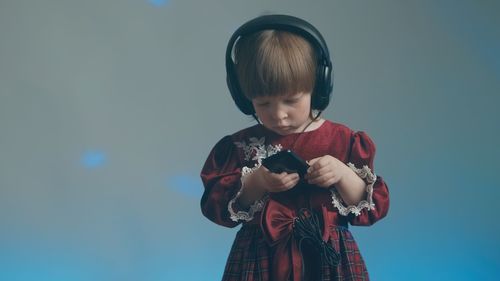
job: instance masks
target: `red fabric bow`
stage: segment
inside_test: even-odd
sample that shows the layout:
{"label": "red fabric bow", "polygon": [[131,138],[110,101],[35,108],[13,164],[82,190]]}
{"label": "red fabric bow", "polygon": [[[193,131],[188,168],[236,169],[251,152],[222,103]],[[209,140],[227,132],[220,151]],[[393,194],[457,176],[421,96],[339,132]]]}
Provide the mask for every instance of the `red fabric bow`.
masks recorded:
{"label": "red fabric bow", "polygon": [[[262,214],[261,226],[266,240],[274,249],[274,255],[272,261],[271,280],[282,281],[290,280],[290,276],[293,271],[293,281],[300,281],[303,269],[303,263],[301,253],[294,235],[293,229],[295,220],[297,216],[297,212],[274,200],[270,199],[267,203]],[[328,232],[323,228],[323,240],[328,240]],[[327,210],[321,210],[324,212]]]}

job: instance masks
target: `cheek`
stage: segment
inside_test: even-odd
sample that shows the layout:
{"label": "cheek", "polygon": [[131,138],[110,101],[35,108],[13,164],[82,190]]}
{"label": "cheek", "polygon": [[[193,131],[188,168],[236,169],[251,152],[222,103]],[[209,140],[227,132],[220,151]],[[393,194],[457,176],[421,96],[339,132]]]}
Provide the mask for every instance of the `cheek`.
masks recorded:
{"label": "cheek", "polygon": [[262,109],[258,109],[258,111],[256,108],[256,114],[259,118],[259,119],[263,120],[267,120],[268,115],[267,111]]}
{"label": "cheek", "polygon": [[310,105],[309,103],[306,103],[301,106],[300,111],[301,115],[309,115],[309,114],[311,110]]}

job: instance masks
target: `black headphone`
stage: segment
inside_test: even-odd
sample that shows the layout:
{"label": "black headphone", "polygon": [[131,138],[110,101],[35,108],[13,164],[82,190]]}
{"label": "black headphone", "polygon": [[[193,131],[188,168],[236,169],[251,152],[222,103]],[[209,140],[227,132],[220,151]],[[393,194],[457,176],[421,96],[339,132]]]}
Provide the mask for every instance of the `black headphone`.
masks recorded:
{"label": "black headphone", "polygon": [[252,103],[242,92],[238,80],[235,64],[233,60],[233,51],[235,43],[240,37],[260,31],[271,29],[292,32],[304,38],[311,44],[315,51],[317,56],[316,79],[311,101],[311,105],[312,109],[322,111],[328,106],[331,96],[333,85],[333,75],[332,64],[327,46],[322,36],[316,28],[306,21],[299,18],[287,15],[265,15],[253,19],[247,22],[238,28],[231,37],[228,43],[226,51],[226,79],[229,90],[234,101],[238,108],[246,115],[255,115],[255,110]]}

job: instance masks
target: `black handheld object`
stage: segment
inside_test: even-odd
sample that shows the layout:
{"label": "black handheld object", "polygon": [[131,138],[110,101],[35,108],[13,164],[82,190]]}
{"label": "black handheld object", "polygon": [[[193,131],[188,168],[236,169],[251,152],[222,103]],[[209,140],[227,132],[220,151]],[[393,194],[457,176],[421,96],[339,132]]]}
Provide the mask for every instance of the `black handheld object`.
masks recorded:
{"label": "black handheld object", "polygon": [[302,159],[291,150],[284,150],[262,160],[262,165],[264,166],[272,172],[275,173],[280,173],[284,172],[291,173],[298,173],[300,177],[303,177],[307,172],[309,165]]}

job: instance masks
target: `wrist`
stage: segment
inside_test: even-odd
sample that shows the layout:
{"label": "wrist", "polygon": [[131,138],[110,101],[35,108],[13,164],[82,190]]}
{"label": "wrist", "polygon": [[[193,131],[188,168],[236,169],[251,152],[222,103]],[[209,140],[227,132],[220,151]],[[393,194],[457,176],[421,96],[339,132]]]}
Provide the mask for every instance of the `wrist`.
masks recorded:
{"label": "wrist", "polygon": [[247,205],[251,202],[258,200],[265,196],[267,191],[264,186],[261,175],[262,171],[260,167],[250,174],[247,175],[242,182],[242,186],[241,191],[242,193],[239,199],[239,203],[243,205]]}
{"label": "wrist", "polygon": [[345,163],[341,162],[339,166],[341,167],[341,171],[340,176],[338,182],[339,185],[344,185],[350,180],[348,179],[353,177],[353,176],[357,177],[357,176]]}

